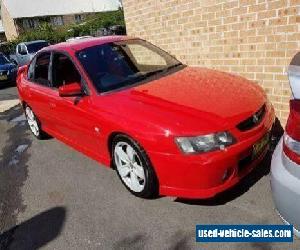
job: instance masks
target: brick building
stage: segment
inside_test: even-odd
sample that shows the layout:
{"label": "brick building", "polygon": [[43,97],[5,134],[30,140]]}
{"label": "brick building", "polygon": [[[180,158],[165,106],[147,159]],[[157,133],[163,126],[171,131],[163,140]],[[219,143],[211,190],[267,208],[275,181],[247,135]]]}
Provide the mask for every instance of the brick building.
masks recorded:
{"label": "brick building", "polygon": [[6,36],[9,41],[15,38],[24,31],[37,28],[42,23],[47,22],[54,26],[58,26],[75,23],[79,23],[85,20],[86,16],[92,15],[96,13],[117,10],[120,6],[119,0],[70,0],[66,1],[60,0],[1,0],[1,12],[2,20]]}
{"label": "brick building", "polygon": [[146,39],[170,52],[183,62],[189,65],[203,66],[237,74],[256,81],[263,86],[274,106],[277,114],[284,126],[289,112],[289,100],[291,94],[286,73],[287,67],[293,55],[300,50],[300,0],[187,0],[123,0],[127,33],[131,35]]}

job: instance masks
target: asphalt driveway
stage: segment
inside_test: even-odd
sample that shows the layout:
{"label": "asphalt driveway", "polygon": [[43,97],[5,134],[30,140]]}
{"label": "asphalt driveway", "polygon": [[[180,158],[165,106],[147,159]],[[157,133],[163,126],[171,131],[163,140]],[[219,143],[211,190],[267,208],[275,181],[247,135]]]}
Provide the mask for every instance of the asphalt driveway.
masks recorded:
{"label": "asphalt driveway", "polygon": [[1,86],[0,84],[0,101],[16,99],[18,98],[17,90],[15,86],[12,85],[8,86]]}
{"label": "asphalt driveway", "polygon": [[19,106],[0,115],[0,249],[69,249],[252,249],[300,249],[300,241],[296,240],[293,244],[286,243],[282,244],[203,244],[195,243],[195,224],[282,224],[274,211],[269,182],[269,170],[270,156],[249,176],[238,186],[214,199],[193,201],[164,197],[153,200],[145,200],[137,198],[128,193],[121,184],[114,171],[101,166],[96,162],[73,150],[55,139],[37,141],[29,132]]}

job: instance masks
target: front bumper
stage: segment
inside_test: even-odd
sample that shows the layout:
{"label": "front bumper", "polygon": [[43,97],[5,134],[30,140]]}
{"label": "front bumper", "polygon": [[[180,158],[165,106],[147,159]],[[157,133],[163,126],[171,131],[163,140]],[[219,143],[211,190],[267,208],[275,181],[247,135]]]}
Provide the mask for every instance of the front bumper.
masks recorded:
{"label": "front bumper", "polygon": [[[210,198],[232,187],[238,183],[260,163],[268,151],[268,147],[266,147],[259,157],[246,166],[243,171],[239,171],[238,162],[236,157],[224,157],[224,159],[219,161],[213,161],[209,164],[205,165],[201,165],[201,163],[188,163],[170,162],[170,166],[178,164],[187,168],[176,177],[170,175],[171,180],[169,181],[170,185],[160,185],[160,194],[162,195],[193,199],[202,198]],[[205,168],[211,168],[208,170]]]}
{"label": "front bumper", "polygon": [[247,136],[243,132],[243,139],[223,151],[217,151],[203,154],[185,155],[181,153],[175,154],[168,154],[153,152],[148,152],[153,165],[157,174],[159,180],[160,186],[159,190],[161,195],[172,196],[186,198],[209,198],[228,189],[236,184],[256,167],[262,160],[268,151],[269,145],[265,146],[259,155],[252,159],[253,145],[264,137],[271,130],[274,119],[274,111],[271,107],[268,111],[264,120],[254,131],[250,131]]}
{"label": "front bumper", "polygon": [[277,210],[279,215],[285,224],[292,224],[294,227],[294,231],[296,236],[300,237],[300,218],[299,214],[300,208],[300,179],[296,177],[296,175],[291,173],[289,169],[300,172],[300,166],[295,163],[288,158],[283,152],[282,147],[282,138],[275,150],[272,158],[271,171],[271,184],[273,199]]}

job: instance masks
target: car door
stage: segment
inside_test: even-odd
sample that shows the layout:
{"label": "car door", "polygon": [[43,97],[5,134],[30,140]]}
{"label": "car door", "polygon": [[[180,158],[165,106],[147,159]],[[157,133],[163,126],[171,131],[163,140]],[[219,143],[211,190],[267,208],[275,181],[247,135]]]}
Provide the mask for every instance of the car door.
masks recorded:
{"label": "car door", "polygon": [[52,120],[51,113],[49,113],[50,109],[50,105],[49,101],[53,91],[51,88],[49,78],[49,72],[51,53],[49,52],[44,52],[37,55],[36,57],[31,63],[29,67],[27,79],[24,79],[24,90],[26,97],[26,102],[32,109],[42,124],[43,127],[51,127]]}
{"label": "car door", "polygon": [[51,80],[53,89],[55,92],[51,97],[51,113],[55,114],[55,126],[60,135],[73,144],[73,145],[87,153],[93,154],[99,150],[98,132],[96,128],[97,118],[90,109],[90,96],[86,95],[81,96],[65,97],[59,96],[59,87],[73,83],[83,84],[83,80],[81,75],[68,55],[63,53],[57,52],[53,54],[51,68]]}

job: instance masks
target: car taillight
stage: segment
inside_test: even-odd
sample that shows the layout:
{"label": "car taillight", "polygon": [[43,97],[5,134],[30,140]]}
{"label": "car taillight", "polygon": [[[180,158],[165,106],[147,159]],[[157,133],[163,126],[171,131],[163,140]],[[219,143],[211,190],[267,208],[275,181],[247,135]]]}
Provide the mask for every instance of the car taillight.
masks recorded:
{"label": "car taillight", "polygon": [[287,123],[286,128],[286,132],[283,137],[283,150],[284,152],[291,160],[300,165],[300,101],[298,100],[291,100],[290,103],[290,114]]}
{"label": "car taillight", "polygon": [[296,140],[295,140],[287,134],[285,132],[283,140],[283,150],[287,157],[288,157],[293,161],[298,164],[300,164],[300,142]]}

